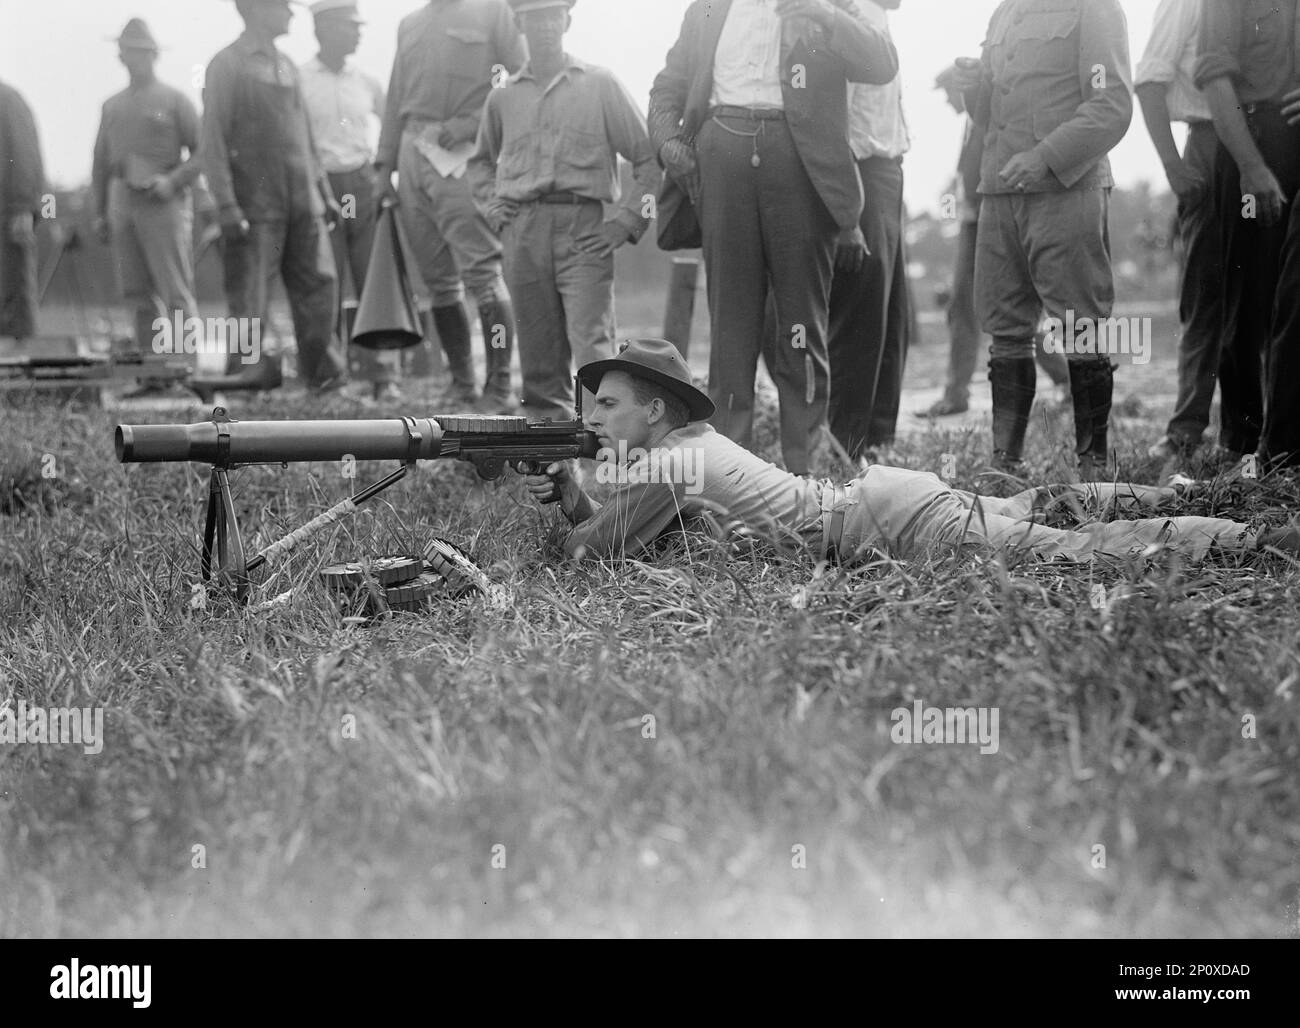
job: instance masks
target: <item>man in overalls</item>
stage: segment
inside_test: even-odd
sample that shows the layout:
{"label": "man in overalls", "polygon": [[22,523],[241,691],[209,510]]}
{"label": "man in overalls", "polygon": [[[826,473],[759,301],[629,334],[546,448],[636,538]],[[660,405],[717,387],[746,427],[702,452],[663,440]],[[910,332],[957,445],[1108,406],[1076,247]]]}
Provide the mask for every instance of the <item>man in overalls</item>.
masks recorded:
{"label": "man in overalls", "polygon": [[[345,368],[336,331],[337,283],[327,221],[337,225],[340,211],[316,155],[296,65],[275,47],[275,39],[287,33],[292,16],[289,0],[234,0],[247,29],[237,40],[214,57],[207,69],[200,157],[219,211],[225,243],[225,274],[230,317],[255,325],[264,314],[272,275],[280,274],[288,295],[297,346],[299,376],[313,393],[336,391],[345,384]],[[231,352],[228,370],[269,389],[280,384],[279,364],[258,353],[251,364]]]}

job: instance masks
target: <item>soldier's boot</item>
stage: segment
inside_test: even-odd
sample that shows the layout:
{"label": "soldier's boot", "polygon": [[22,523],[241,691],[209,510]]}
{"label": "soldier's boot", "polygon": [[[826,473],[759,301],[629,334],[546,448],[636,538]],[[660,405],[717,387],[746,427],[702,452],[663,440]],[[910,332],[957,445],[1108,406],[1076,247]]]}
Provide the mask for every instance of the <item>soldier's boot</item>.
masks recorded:
{"label": "soldier's boot", "polygon": [[1113,379],[1114,369],[1107,357],[1100,360],[1071,361],[1069,366],[1071,395],[1073,403],[1079,475],[1081,481],[1107,480],[1109,476],[1108,430],[1113,398]]}
{"label": "soldier's boot", "polygon": [[[445,408],[449,405],[467,408],[475,402],[477,396],[472,353],[472,338],[468,316],[463,304],[458,302],[433,309],[433,318],[452,377],[451,385],[436,401],[439,406]],[[453,413],[458,412],[448,409],[441,413]]]}
{"label": "soldier's boot", "polygon": [[486,381],[478,407],[486,413],[496,414],[511,413],[517,408],[512,392],[511,369],[515,336],[513,307],[509,300],[499,299],[480,306],[480,315],[486,350]]}
{"label": "soldier's boot", "polygon": [[989,365],[989,377],[992,391],[993,409],[993,468],[1010,474],[1020,474],[1023,469],[1023,449],[1036,389],[1037,370],[1034,358],[991,358]]}

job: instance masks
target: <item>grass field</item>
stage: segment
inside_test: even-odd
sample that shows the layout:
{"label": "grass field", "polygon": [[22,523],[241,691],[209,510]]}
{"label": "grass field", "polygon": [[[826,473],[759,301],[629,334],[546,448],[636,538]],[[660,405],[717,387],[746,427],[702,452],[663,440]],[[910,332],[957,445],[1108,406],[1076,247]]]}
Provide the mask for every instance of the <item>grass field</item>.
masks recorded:
{"label": "grass field", "polygon": [[[113,414],[23,403],[0,407],[0,702],[105,708],[105,746],[94,756],[77,746],[0,745],[0,936],[814,935],[1300,936],[1300,572],[1274,555],[1188,566],[1167,553],[1105,569],[971,557],[919,566],[883,561],[852,573],[817,572],[812,561],[759,554],[729,559],[701,537],[648,563],[579,567],[556,562],[556,523],[526,502],[516,478],[483,487],[461,465],[431,465],[331,536],[306,547],[257,591],[260,600],[299,586],[295,602],[267,614],[246,614],[216,599],[195,610],[196,540],[207,485],[199,467],[118,467],[112,453]],[[459,541],[514,598],[504,610],[476,600],[359,629],[343,627],[315,580],[320,565],[366,553],[402,551],[433,534]],[[254,547],[303,522],[347,494],[338,468],[321,465],[239,471],[236,497]],[[966,745],[899,745],[890,740],[891,712],[921,699],[927,706],[996,708],[1001,720],[997,753]],[[1278,525],[1300,506],[1295,480],[1217,487],[1188,509]],[[900,445],[902,462],[933,471],[950,454],[960,488],[979,483],[987,430],[935,428]],[[1159,469],[1140,455],[1169,412],[1130,397],[1121,407],[1121,475],[1152,482]],[[1036,418],[1030,456],[1035,480],[1056,476],[1070,432],[1068,411],[1046,408]],[[343,402],[325,410],[291,399],[240,403],[236,417],[356,416]],[[775,416],[766,412],[758,443],[774,457]],[[143,420],[201,420],[196,407]]]}

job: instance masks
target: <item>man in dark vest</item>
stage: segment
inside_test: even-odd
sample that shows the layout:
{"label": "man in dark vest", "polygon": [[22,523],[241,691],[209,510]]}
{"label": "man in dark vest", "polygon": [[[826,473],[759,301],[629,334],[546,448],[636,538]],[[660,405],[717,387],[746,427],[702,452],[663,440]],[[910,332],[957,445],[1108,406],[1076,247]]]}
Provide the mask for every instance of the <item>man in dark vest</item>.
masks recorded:
{"label": "man in dark vest", "polygon": [[[337,391],[346,383],[341,347],[336,332],[337,282],[327,220],[337,225],[341,212],[316,154],[297,68],[275,45],[275,39],[287,33],[292,16],[289,0],[234,0],[247,29],[238,40],[215,56],[207,68],[200,155],[219,212],[225,241],[225,274],[230,316],[248,325],[265,314],[270,283],[278,273],[288,294],[297,346],[299,376],[313,392]],[[273,361],[262,355],[251,364],[232,352],[229,369],[271,389],[280,383],[278,357]]]}

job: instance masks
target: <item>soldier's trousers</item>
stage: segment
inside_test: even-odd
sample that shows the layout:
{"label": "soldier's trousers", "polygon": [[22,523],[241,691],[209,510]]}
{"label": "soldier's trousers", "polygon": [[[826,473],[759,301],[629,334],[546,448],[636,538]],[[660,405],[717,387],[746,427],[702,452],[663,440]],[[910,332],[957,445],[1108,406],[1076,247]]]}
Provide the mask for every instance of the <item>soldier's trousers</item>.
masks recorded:
{"label": "soldier's trousers", "polygon": [[[299,376],[311,387],[344,374],[345,366],[335,329],[338,309],[337,282],[328,230],[322,217],[300,214],[285,220],[252,222],[249,234],[243,240],[226,242],[224,256],[226,288],[230,317],[242,319],[259,319],[265,314],[272,283],[277,275],[282,279],[290,306],[297,348]],[[239,358],[232,355],[227,367],[232,373],[240,370]]]}
{"label": "soldier's trousers", "polygon": [[[976,305],[984,330],[992,336],[992,358],[1032,358],[1036,334],[1043,311],[1065,323],[1069,311],[1075,321],[1110,318],[1114,301],[1108,221],[1109,189],[1077,190],[1019,195],[996,194],[983,197],[979,217],[975,273]],[[1068,355],[1070,359],[1093,363],[1101,359],[1093,354]]]}
{"label": "soldier's trousers", "polygon": [[1195,559],[1201,559],[1213,548],[1253,550],[1257,538],[1246,525],[1223,519],[1188,516],[1095,522],[1069,531],[1043,525],[1041,513],[1049,505],[1074,500],[1087,507],[1126,511],[1148,509],[1176,500],[1175,490],[1128,484],[1090,483],[1032,489],[1007,498],[997,498],[951,489],[934,475],[874,464],[847,488],[842,529],[830,542],[842,562],[849,563],[873,550],[911,559],[969,546],[1026,551],[1044,560],[1058,557],[1085,562],[1100,556],[1120,558],[1164,542]]}
{"label": "soldier's trousers", "polygon": [[[975,307],[974,276],[978,224],[974,221],[964,221],[958,239],[951,297],[946,317],[950,335],[950,353],[945,395],[948,401],[959,405],[968,403],[970,384],[978,359],[982,334]],[[1068,384],[1069,377],[1068,365],[1064,355],[1046,351],[1041,331],[1035,340],[1034,355],[1039,366],[1057,385]]]}
{"label": "soldier's trousers", "polygon": [[515,309],[517,338],[523,382],[523,406],[530,417],[572,418],[574,407],[574,367],[612,357],[615,328],[614,301],[614,255],[598,256],[579,249],[578,240],[598,236],[604,224],[603,206],[597,201],[579,204],[524,204],[502,232],[505,278]]}
{"label": "soldier's trousers", "polygon": [[158,352],[151,342],[159,335],[153,322],[160,317],[171,326],[178,313],[182,323],[198,314],[195,296],[193,253],[193,216],[189,190],[185,190],[167,202],[154,201],[142,192],[130,189],[122,179],[115,179],[110,187],[108,215],[112,232],[113,249],[121,295],[134,308],[136,345],[144,353]]}
{"label": "soldier's trousers", "polygon": [[[437,125],[408,118],[399,149],[399,211],[417,261],[420,275],[434,309],[461,304],[467,287],[480,311],[505,298],[506,289],[503,278],[503,241],[496,236],[475,203],[468,177],[443,177],[416,145],[422,134],[437,137]],[[454,385],[463,394],[476,390],[472,353],[467,341],[441,339]],[[483,340],[490,374],[494,362],[490,339]]]}

